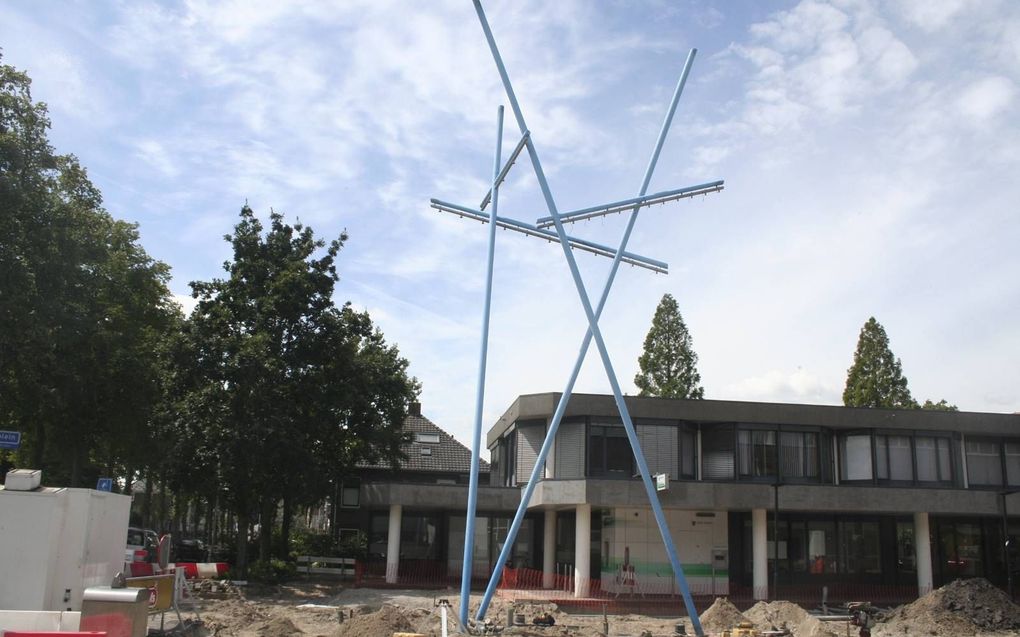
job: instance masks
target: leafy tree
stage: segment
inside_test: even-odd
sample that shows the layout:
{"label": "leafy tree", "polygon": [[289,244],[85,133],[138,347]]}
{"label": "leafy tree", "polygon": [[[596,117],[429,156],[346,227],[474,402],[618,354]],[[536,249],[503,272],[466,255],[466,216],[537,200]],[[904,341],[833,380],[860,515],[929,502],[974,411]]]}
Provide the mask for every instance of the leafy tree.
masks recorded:
{"label": "leafy tree", "polygon": [[942,399],[936,403],[928,399],[920,406],[921,409],[939,411],[950,411],[954,412],[959,410],[957,406],[949,403],[944,399]]}
{"label": "leafy tree", "polygon": [[852,365],[849,369],[843,396],[844,405],[858,407],[901,408],[916,408],[917,404],[912,397],[907,386],[907,379],[903,376],[900,360],[894,356],[889,347],[889,340],[884,328],[872,317],[862,326]]}
{"label": "leafy tree", "polygon": [[22,462],[43,470],[47,482],[75,486],[92,483],[99,473],[115,476],[131,472],[153,454],[146,444],[155,377],[152,345],[177,311],[166,288],[169,267],[150,258],[140,244],[136,225],[113,219],[102,206],[102,196],[73,155],[58,155],[46,140],[49,123],[46,105],[32,101],[29,76],[7,65],[0,65],[0,210],[4,211],[0,232],[0,378],[0,426],[25,432]]}
{"label": "leafy tree", "polygon": [[691,337],[683,320],[677,302],[671,294],[665,294],[657,307],[650,329],[645,339],[643,352],[638,361],[640,369],[634,380],[642,396],[654,396],[671,398],[703,399],[704,391],[700,384],[701,379],[697,369],[697,355],[694,351]]}
{"label": "leafy tree", "polygon": [[407,363],[393,346],[388,346],[365,313],[355,312],[348,304],[338,308],[331,299],[337,275],[335,261],[347,235],[326,244],[301,224],[287,225],[280,214],[272,213],[267,231],[250,208],[244,206],[233,234],[225,237],[233,247],[233,259],[223,264],[228,277],[190,284],[198,303],[171,350],[174,405],[167,416],[167,438],[179,463],[169,469],[172,483],[180,489],[210,496],[211,484],[219,487],[218,497],[235,511],[238,529],[236,566],[242,573],[246,567],[248,529],[257,515],[260,523],[260,560],[270,560],[272,531],[279,503],[283,500],[283,535],[289,528],[290,512],[297,500],[321,499],[332,492],[329,483],[360,460],[395,456],[402,441],[401,428],[407,408],[419,389],[416,381],[406,375]]}

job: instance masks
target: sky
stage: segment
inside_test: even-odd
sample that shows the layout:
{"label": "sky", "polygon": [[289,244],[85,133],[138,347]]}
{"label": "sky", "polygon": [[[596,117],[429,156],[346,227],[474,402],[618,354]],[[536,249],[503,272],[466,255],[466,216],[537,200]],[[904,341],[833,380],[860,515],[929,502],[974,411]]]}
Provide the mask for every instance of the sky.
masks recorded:
{"label": "sky", "polygon": [[[656,306],[666,292],[676,297],[695,344],[706,398],[838,405],[861,326],[873,315],[885,328],[916,400],[945,399],[967,411],[1020,412],[1020,4],[1008,0],[728,2],[632,0],[600,2],[487,1],[485,7],[559,209],[568,210],[636,196],[668,102],[690,48],[698,54],[649,190],[656,192],[725,178],[723,192],[651,208],[639,215],[628,250],[670,264],[668,276],[623,265],[600,324],[622,391],[634,394],[638,358]],[[430,209],[431,196],[476,208],[491,180],[498,106],[508,104],[471,2],[211,0],[0,3],[2,61],[31,74],[34,98],[49,103],[55,149],[79,156],[114,216],[137,222],[147,252],[173,267],[172,292],[189,309],[191,281],[220,277],[231,250],[225,240],[246,201],[264,219],[271,209],[311,226],[324,240],[350,233],[340,257],[335,299],[368,311],[420,380],[423,414],[467,443],[474,419],[487,243],[486,226]],[[483,427],[486,431],[520,394],[563,391],[588,325],[560,246],[510,232],[498,232]],[[500,193],[499,214],[531,222],[547,213],[529,160],[516,163]],[[566,226],[572,235],[617,246],[627,219],[618,214]],[[575,256],[590,297],[599,298],[611,260],[578,251]],[[611,385],[593,346],[574,391],[608,394]],[[504,158],[521,137],[509,110],[503,138]]]}

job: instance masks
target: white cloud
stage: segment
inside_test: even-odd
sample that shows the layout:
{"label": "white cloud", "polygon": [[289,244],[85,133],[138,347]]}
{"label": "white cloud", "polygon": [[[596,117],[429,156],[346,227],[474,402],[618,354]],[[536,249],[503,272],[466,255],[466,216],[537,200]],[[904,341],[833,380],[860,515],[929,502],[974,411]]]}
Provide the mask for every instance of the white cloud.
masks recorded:
{"label": "white cloud", "polygon": [[153,139],[144,139],[136,142],[136,153],[137,157],[150,165],[161,173],[165,177],[173,178],[180,174],[180,170],[171,158],[161,142]]}
{"label": "white cloud", "polygon": [[771,370],[759,376],[747,378],[731,384],[712,396],[724,399],[777,402],[828,404],[841,404],[841,388],[815,374],[798,367],[794,371]]}
{"label": "white cloud", "polygon": [[933,32],[941,29],[953,23],[954,19],[963,12],[976,4],[973,0],[940,0],[927,2],[912,0],[899,0],[891,4],[910,22],[928,32]]}
{"label": "white cloud", "polygon": [[181,307],[185,316],[189,316],[196,306],[197,306],[198,300],[194,298],[189,294],[185,295],[174,293],[172,295],[173,300]]}
{"label": "white cloud", "polygon": [[[681,300],[710,397],[836,403],[860,324],[873,313],[886,325],[918,396],[944,397],[966,409],[1007,409],[1020,383],[1008,353],[1018,337],[1007,319],[1020,313],[1013,282],[1020,278],[1020,225],[1014,223],[1020,141],[1015,103],[1020,55],[1020,12],[1009,2],[911,4],[896,8],[869,0],[804,1],[750,24],[746,15],[677,10],[675,5],[560,2],[486,3],[490,20],[561,209],[633,196],[685,51],[692,45],[701,49],[651,191],[725,177],[725,192],[643,212],[629,249],[669,262],[670,279],[623,267],[601,324],[619,377],[627,392],[653,308],[665,290]],[[115,214],[137,215],[150,251],[173,265],[178,281],[218,277],[230,246],[222,241],[245,199],[263,216],[271,207],[310,224],[326,239],[347,228],[352,237],[341,253],[336,297],[368,308],[423,382],[426,414],[465,439],[473,407],[487,227],[428,209],[430,195],[476,206],[491,178],[495,107],[506,100],[470,4],[457,0],[429,3],[218,2],[187,0],[180,4],[128,3],[96,11],[88,48],[43,3],[0,5],[0,16],[17,44],[5,43],[5,60],[38,39],[30,71],[53,54],[62,57],[36,75],[37,89],[53,106],[55,129],[82,136],[70,151],[79,152]],[[586,326],[559,246],[500,231],[497,246],[486,422],[491,423],[520,392],[561,391]],[[529,220],[546,211],[527,157],[521,158],[501,192],[501,213]],[[79,93],[68,104],[105,104],[115,126],[94,129],[59,105],[60,86]],[[615,245],[626,222],[622,215],[570,226],[570,233]],[[593,298],[601,288],[608,261],[578,253],[576,259]],[[609,391],[595,351],[590,352],[576,391]],[[508,109],[503,155],[519,135]],[[12,14],[33,12],[39,19],[3,20]]]}
{"label": "white cloud", "polygon": [[981,125],[995,118],[1013,104],[1016,93],[1016,87],[1012,81],[1005,77],[997,76],[975,81],[967,86],[957,100],[956,105],[959,112],[973,124]]}

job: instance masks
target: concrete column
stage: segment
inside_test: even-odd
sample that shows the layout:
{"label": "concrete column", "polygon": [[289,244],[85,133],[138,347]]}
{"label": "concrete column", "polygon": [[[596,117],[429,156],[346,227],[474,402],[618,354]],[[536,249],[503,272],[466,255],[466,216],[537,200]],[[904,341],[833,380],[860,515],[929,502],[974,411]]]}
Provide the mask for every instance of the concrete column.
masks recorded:
{"label": "concrete column", "polygon": [[386,565],[386,571],[385,580],[387,584],[392,584],[396,583],[398,578],[401,524],[402,516],[402,505],[396,504],[390,505]]}
{"label": "concrete column", "polygon": [[554,580],[556,537],[556,525],[557,513],[553,510],[546,510],[544,518],[543,555],[543,588],[550,589],[554,587]]}
{"label": "concrete column", "polygon": [[916,512],[914,516],[914,537],[915,555],[918,584],[918,596],[921,596],[933,590],[932,560],[930,542],[929,516],[927,512]]}
{"label": "concrete column", "polygon": [[578,504],[576,508],[575,541],[574,597],[588,597],[590,590],[590,576],[591,572],[590,563],[591,521],[591,504]]}
{"label": "concrete column", "polygon": [[767,509],[752,509],[752,561],[753,583],[753,599],[758,600],[764,600],[768,598],[768,582],[767,527]]}

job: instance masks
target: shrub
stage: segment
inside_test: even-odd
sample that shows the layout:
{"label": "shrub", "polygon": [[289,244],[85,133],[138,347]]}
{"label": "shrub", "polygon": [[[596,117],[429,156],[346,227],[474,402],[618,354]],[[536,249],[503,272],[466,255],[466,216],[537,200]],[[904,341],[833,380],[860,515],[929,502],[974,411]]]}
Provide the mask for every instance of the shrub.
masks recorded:
{"label": "shrub", "polygon": [[273,558],[267,561],[263,560],[257,561],[250,565],[248,569],[248,577],[253,580],[265,583],[276,584],[286,581],[294,576],[296,572],[296,564]]}

